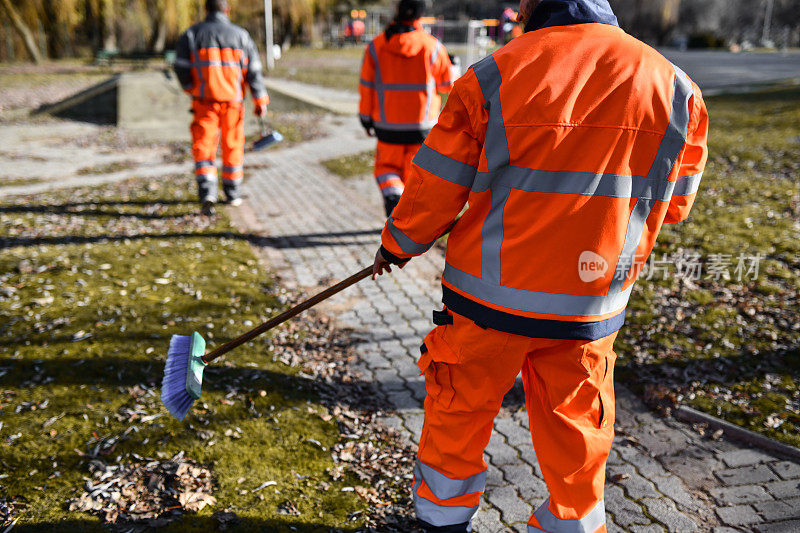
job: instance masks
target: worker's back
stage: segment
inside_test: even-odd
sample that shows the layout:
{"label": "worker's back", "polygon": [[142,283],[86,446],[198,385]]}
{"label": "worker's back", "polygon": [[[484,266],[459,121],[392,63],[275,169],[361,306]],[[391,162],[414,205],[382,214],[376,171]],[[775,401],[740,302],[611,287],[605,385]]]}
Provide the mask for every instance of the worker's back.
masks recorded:
{"label": "worker's back", "polygon": [[[653,245],[663,221],[676,222],[683,218],[679,208],[667,213],[678,178],[694,175],[692,168],[673,168],[686,136],[690,110],[698,111],[691,82],[656,51],[609,24],[596,23],[550,27],[525,34],[474,67],[471,93],[476,100],[487,99],[485,142],[464,222],[474,217],[486,218],[483,224],[458,223],[448,243],[448,265],[444,277],[446,284],[501,306],[552,319],[601,320],[619,313],[628,301],[629,289]],[[503,287],[514,288],[514,292],[504,293]],[[436,144],[435,129],[429,143]]]}
{"label": "worker's back", "polygon": [[226,15],[217,12],[209,14],[205,20],[189,28],[178,42],[176,68],[184,86],[195,99],[211,102],[236,102],[244,99],[245,84],[249,84],[256,98],[267,94],[261,74],[261,64],[256,47],[247,31],[231,23]]}
{"label": "worker's back", "polygon": [[450,61],[445,49],[438,40],[424,31],[418,21],[412,25],[393,24],[367,46],[361,78],[361,114],[364,119],[371,119],[379,139],[386,142],[402,144],[420,143],[435,124],[441,107],[439,92],[448,92],[450,88]]}

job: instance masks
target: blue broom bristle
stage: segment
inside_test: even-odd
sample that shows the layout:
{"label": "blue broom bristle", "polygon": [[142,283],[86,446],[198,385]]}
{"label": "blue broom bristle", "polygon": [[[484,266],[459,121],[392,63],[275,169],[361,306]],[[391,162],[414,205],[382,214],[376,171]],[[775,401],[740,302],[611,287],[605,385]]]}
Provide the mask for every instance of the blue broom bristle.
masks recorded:
{"label": "blue broom bristle", "polygon": [[191,355],[191,336],[173,335],[171,339],[162,384],[162,393],[161,398],[164,405],[174,417],[182,422],[194,402],[194,398],[190,396],[186,389],[186,381]]}

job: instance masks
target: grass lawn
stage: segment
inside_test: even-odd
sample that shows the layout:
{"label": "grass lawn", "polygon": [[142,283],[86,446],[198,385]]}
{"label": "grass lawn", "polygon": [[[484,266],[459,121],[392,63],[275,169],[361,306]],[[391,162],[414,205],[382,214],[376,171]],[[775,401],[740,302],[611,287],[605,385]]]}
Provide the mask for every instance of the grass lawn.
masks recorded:
{"label": "grass lawn", "polygon": [[365,174],[371,174],[373,170],[375,159],[375,151],[371,150],[355,154],[342,156],[328,160],[322,162],[323,166],[331,172],[343,178],[351,178],[361,176]]}
{"label": "grass lawn", "polygon": [[[653,257],[698,254],[705,269],[700,280],[678,281],[672,268],[670,279],[641,280],[629,307],[628,326],[624,328],[616,347],[621,356],[620,376],[649,399],[684,403],[797,447],[800,441],[800,274],[800,88],[790,86],[748,95],[720,96],[706,99],[711,119],[710,160],[690,219],[682,224],[664,227]],[[758,275],[738,276],[739,255],[761,256]],[[714,280],[713,264],[717,264],[721,279]]]}
{"label": "grass lawn", "polygon": [[339,89],[358,90],[359,78],[364,50],[365,46],[353,46],[337,49],[315,49],[303,47],[291,48],[276,64],[276,68],[268,75],[272,77],[282,78]]}
{"label": "grass lawn", "polygon": [[[170,335],[201,331],[212,347],[235,336],[283,306],[279,290],[258,263],[246,239],[233,228],[224,214],[211,221],[195,214],[194,185],[188,178],[166,177],[158,182],[136,180],[95,188],[0,200],[0,502],[16,501],[18,522],[14,531],[107,531],[97,516],[67,510],[67,502],[81,493],[92,459],[111,465],[141,462],[145,457],[164,461],[179,452],[212,470],[217,504],[174,521],[165,531],[208,531],[217,528],[212,512],[228,508],[242,519],[231,531],[329,531],[331,527],[349,531],[359,524],[367,505],[351,488],[359,482],[335,464],[330,451],[340,440],[340,431],[300,366],[287,364],[279,342],[266,336],[229,355],[223,362],[207,371],[202,399],[182,424],[170,417],[160,403],[160,382]],[[307,333],[302,328],[293,330],[290,337],[301,344]],[[253,490],[270,481],[276,482],[258,491]]]}

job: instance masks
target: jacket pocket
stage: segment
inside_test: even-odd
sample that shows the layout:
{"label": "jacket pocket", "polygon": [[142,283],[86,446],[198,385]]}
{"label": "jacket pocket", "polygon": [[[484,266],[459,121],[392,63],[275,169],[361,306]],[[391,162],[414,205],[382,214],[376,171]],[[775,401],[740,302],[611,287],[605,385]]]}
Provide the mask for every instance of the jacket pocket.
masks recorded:
{"label": "jacket pocket", "polygon": [[460,363],[458,355],[443,339],[444,330],[453,326],[447,325],[437,327],[426,336],[423,346],[423,352],[418,362],[418,366],[421,373],[425,378],[426,393],[433,400],[445,407],[450,407],[455,396],[455,390],[452,383],[451,372],[451,366]]}

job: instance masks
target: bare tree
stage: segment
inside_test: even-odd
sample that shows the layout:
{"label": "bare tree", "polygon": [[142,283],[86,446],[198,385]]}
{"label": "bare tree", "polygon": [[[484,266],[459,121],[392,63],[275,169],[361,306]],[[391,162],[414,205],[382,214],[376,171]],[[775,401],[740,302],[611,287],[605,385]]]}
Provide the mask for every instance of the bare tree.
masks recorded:
{"label": "bare tree", "polygon": [[32,59],[36,63],[40,63],[42,60],[40,52],[37,46],[32,32],[17,12],[10,0],[0,0],[0,4],[4,9],[13,26],[24,42],[25,47]]}

